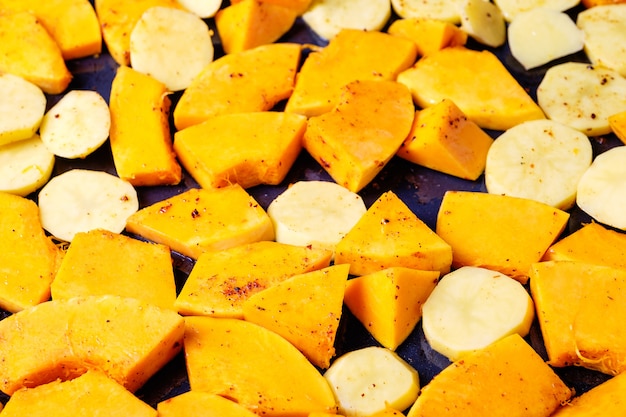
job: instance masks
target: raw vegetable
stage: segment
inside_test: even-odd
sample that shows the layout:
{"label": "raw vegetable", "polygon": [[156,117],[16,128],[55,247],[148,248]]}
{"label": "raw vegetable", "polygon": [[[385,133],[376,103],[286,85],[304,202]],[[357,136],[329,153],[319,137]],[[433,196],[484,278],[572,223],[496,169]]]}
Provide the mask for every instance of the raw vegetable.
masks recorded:
{"label": "raw vegetable", "polygon": [[38,199],[42,225],[47,231],[60,240],[71,242],[76,233],[101,228],[118,234],[124,230],[128,217],[137,211],[139,205],[136,190],[128,183],[111,174],[101,171],[74,169],[65,172],[52,178],[39,192]]}
{"label": "raw vegetable", "polygon": [[508,27],[508,40],[512,55],[526,70],[538,67],[558,59],[582,50],[585,37],[584,32],[579,29],[571,18],[566,13],[542,7],[519,13],[511,22]]}
{"label": "raw vegetable", "polygon": [[214,58],[214,48],[209,27],[201,18],[190,12],[163,6],[156,6],[148,9],[144,12],[134,26],[130,35],[130,64],[134,70],[151,76],[162,83],[171,91],[178,91],[187,88],[193,80]]}
{"label": "raw vegetable", "polygon": [[219,395],[198,391],[188,391],[162,401],[157,404],[158,417],[209,417],[217,415],[224,417],[255,417],[258,416],[241,405],[231,400]]}
{"label": "raw vegetable", "polygon": [[0,113],[2,116],[0,119],[0,146],[13,142],[30,138],[36,133],[38,128],[45,113],[47,100],[42,90],[36,85],[28,81],[21,77],[8,73],[0,74]]}
{"label": "raw vegetable", "polygon": [[282,336],[299,350],[319,369],[327,369],[335,353],[334,345],[339,326],[349,268],[348,264],[336,264],[323,269],[296,275],[252,295],[244,301],[242,308],[245,320],[262,326]]}
{"label": "raw vegetable", "polygon": [[44,116],[40,126],[40,133],[41,139],[50,152],[58,156],[68,159],[84,158],[96,150],[108,139],[111,122],[111,116],[107,103],[98,92],[90,90],[72,90],[63,96]]}
{"label": "raw vegetable", "polygon": [[581,131],[588,136],[595,136],[607,134],[611,132],[608,120],[609,116],[626,110],[626,79],[615,71],[607,68],[597,67],[582,62],[567,62],[550,67],[547,71],[537,89],[537,99],[540,106],[548,118]]}
{"label": "raw vegetable", "polygon": [[626,145],[626,111],[623,111],[610,116],[608,119],[610,127],[614,134]]}
{"label": "raw vegetable", "polygon": [[[296,11],[297,14],[300,15],[306,11],[314,0],[259,0],[260,2],[265,3],[277,5],[290,8]],[[231,4],[235,4],[240,2],[244,0],[231,0]]]}
{"label": "raw vegetable", "polygon": [[550,120],[538,120],[521,123],[500,135],[490,148],[486,158],[485,181],[488,193],[532,199],[563,210],[569,209],[574,205],[579,180],[592,163],[592,148],[587,136],[575,129]]}
{"label": "raw vegetable", "polygon": [[626,231],[626,216],[623,199],[626,194],[626,153],[626,147],[620,146],[611,149],[597,156],[591,165],[584,173],[578,183],[576,203],[580,208],[599,222]]}
{"label": "raw vegetable", "polygon": [[339,413],[348,417],[367,417],[385,410],[389,407],[400,410],[408,408],[416,399],[419,389],[419,376],[413,368],[395,353],[383,347],[372,346],[355,350],[345,354],[338,358],[323,375],[331,386],[339,404]]}
{"label": "raw vegetable", "polygon": [[268,205],[267,212],[273,222],[277,242],[301,246],[307,246],[326,249],[334,251],[336,245],[352,228],[358,221],[367,209],[360,195],[352,192],[334,182],[314,180],[310,181],[299,181],[291,185]]}
{"label": "raw vegetable", "polygon": [[222,0],[177,0],[179,4],[189,11],[195,14],[199,17],[203,19],[207,19],[215,16],[215,15],[220,8],[222,3]]}
{"label": "raw vegetable", "polygon": [[392,191],[387,191],[380,196],[368,209],[358,222],[336,246],[335,263],[347,263],[351,264],[350,273],[354,275],[364,275],[392,267],[401,266],[420,270],[437,271],[443,274],[449,272],[452,259],[451,247],[412,212],[410,208]]}
{"label": "raw vegetable", "polygon": [[0,191],[15,194],[21,196],[26,196],[34,192],[45,184],[50,179],[55,163],[54,155],[45,146],[38,135],[34,134],[30,139],[22,140],[0,146]]}
{"label": "raw vegetable", "polygon": [[571,9],[579,4],[581,0],[526,0],[523,2],[516,0],[495,0],[494,3],[499,7],[507,21],[510,22],[516,18],[521,13],[535,9],[542,8],[559,11],[565,11]]}
{"label": "raw vegetable", "polygon": [[297,417],[304,417],[313,412],[336,412],[337,404],[329,384],[314,366],[291,344],[277,334],[258,325],[243,320],[223,318],[201,317],[185,317],[186,328],[184,342],[184,348],[191,390],[208,392],[225,396],[259,415],[264,415],[269,417],[289,415]]}
{"label": "raw vegetable", "polygon": [[460,23],[460,9],[465,2],[461,0],[391,0],[392,7],[396,14],[403,18],[422,18],[446,21],[455,24]]}
{"label": "raw vegetable", "polygon": [[584,49],[587,57],[594,65],[606,67],[614,70],[626,77],[626,28],[626,5],[614,0],[598,6],[590,8],[578,14],[576,24],[584,34]]}
{"label": "raw vegetable", "polygon": [[554,413],[551,417],[588,417],[617,416],[621,414],[626,406],[623,393],[626,388],[626,374],[613,377],[602,382],[588,391],[581,394],[565,404]]}
{"label": "raw vegetable", "polygon": [[465,46],[468,37],[467,33],[452,23],[434,19],[418,18],[406,18],[396,20],[391,23],[387,31],[390,34],[407,38],[412,40],[416,43],[419,56],[426,56],[446,47]]}
{"label": "raw vegetable", "polygon": [[440,275],[438,271],[424,271],[402,267],[391,267],[384,270],[350,279],[347,284],[344,302],[353,314],[381,345],[393,351],[411,334],[422,316],[422,306],[433,290]]}
{"label": "raw vegetable", "polygon": [[501,46],[505,43],[507,35],[505,22],[502,13],[498,7],[488,0],[467,0],[461,9],[461,29],[465,31],[468,35],[480,43],[490,47],[497,47]]}
{"label": "raw vegetable", "polygon": [[154,242],[164,244],[174,250],[195,260],[204,252],[221,250],[252,242],[274,239],[273,225],[263,208],[238,184],[216,189],[193,188],[164,200],[156,202],[124,218],[126,230]]}
{"label": "raw vegetable", "polygon": [[216,252],[203,253],[195,264],[176,300],[175,306],[181,315],[206,315],[220,317],[244,318],[243,307],[244,301],[254,294],[264,290],[295,275],[329,267],[332,253],[327,250],[288,245],[272,241],[260,241]]}
{"label": "raw vegetable", "polygon": [[391,16],[391,5],[389,0],[316,0],[302,16],[305,23],[315,32],[323,38],[328,40],[333,38],[343,29],[349,28],[370,31],[381,31]]}
{"label": "raw vegetable", "polygon": [[425,302],[422,311],[422,326],[427,341],[435,350],[454,361],[464,358],[472,352],[476,352],[509,335],[516,333],[523,337],[527,335],[535,315],[533,302],[525,288],[517,281],[501,273],[483,268],[466,266],[458,269],[442,277],[439,282]]}

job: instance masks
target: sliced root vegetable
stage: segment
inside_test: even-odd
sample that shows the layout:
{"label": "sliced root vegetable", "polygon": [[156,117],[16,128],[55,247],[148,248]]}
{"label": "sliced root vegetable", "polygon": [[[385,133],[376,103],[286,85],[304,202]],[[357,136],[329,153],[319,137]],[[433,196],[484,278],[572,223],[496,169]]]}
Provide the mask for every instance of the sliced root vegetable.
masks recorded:
{"label": "sliced root vegetable", "polygon": [[498,47],[504,44],[506,40],[506,27],[503,15],[497,6],[487,0],[468,0],[461,9],[461,28],[472,38],[485,45],[493,47]]}
{"label": "sliced root vegetable", "polygon": [[0,74],[0,115],[0,145],[30,138],[35,134],[41,122],[45,112],[47,100],[42,90],[36,85],[28,81],[21,77],[8,73]]}
{"label": "sliced root vegetable", "polygon": [[372,346],[350,352],[339,357],[324,374],[335,394],[339,404],[339,412],[347,417],[366,417],[385,410],[390,407],[397,410],[405,410],[416,400],[419,389],[419,377],[417,371],[391,350],[382,347]]}
{"label": "sliced root vegetable", "polygon": [[583,175],[578,183],[577,196],[576,202],[580,208],[599,222],[618,229],[626,230],[626,193],[626,147],[620,146],[611,149],[597,156],[589,168]]}
{"label": "sliced root vegetable", "polygon": [[577,6],[580,2],[580,0],[526,0],[522,1],[518,0],[495,0],[494,2],[502,12],[505,19],[510,23],[518,14],[538,8],[544,8],[559,11],[565,11]]}
{"label": "sliced root vegetable", "polygon": [[319,35],[326,39],[331,39],[342,29],[347,28],[365,30],[380,30],[385,26],[391,15],[391,6],[389,0],[316,0],[311,6],[302,16],[305,22]]}
{"label": "sliced root vegetable", "polygon": [[508,26],[508,36],[511,53],[516,60],[527,70],[543,65],[554,60],[582,50],[584,35],[571,18],[565,13],[545,8],[539,8],[518,14]]}
{"label": "sliced root vegetable", "polygon": [[132,67],[138,71],[152,76],[172,91],[177,91],[185,89],[207,64],[213,61],[214,55],[214,48],[209,27],[201,18],[192,13],[168,7],[157,6],[148,9],[144,12],[130,34],[130,59]]}
{"label": "sliced root vegetable", "polygon": [[425,336],[432,348],[454,361],[459,359],[471,352],[479,350],[509,335],[516,333],[523,337],[527,334],[534,318],[534,304],[528,293],[519,282],[501,273],[480,267],[463,267],[448,274],[441,279],[422,307],[422,323]]}
{"label": "sliced root vegetable", "polygon": [[396,14],[402,18],[423,18],[440,20],[455,23],[459,23],[461,10],[465,0],[391,0],[392,7]]}
{"label": "sliced root vegetable", "polygon": [[25,196],[35,191],[46,183],[50,179],[55,162],[54,154],[48,151],[37,134],[29,139],[23,140],[5,145],[0,147],[0,191],[7,192],[21,196]]}
{"label": "sliced root vegetable", "polygon": [[553,66],[546,73],[537,90],[537,99],[540,106],[548,118],[579,130],[589,136],[597,136],[610,133],[611,129],[608,120],[610,116],[626,110],[626,79],[614,70],[578,62],[568,62]]}
{"label": "sliced root vegetable", "polygon": [[50,152],[58,156],[69,159],[84,158],[96,150],[108,139],[111,122],[110,112],[107,104],[103,97],[97,92],[88,90],[73,90],[69,92],[46,113],[41,123],[40,130],[41,139]]}
{"label": "sliced root vegetable", "polygon": [[180,5],[188,11],[194,14],[203,19],[214,17],[217,12],[222,4],[222,0],[177,0]]}
{"label": "sliced root vegetable", "polygon": [[335,246],[360,219],[367,209],[361,197],[357,194],[333,182],[321,181],[299,181],[291,186],[281,194],[269,205],[267,212],[274,224],[277,242],[301,246],[309,246],[334,250]]}
{"label": "sliced root vegetable", "polygon": [[126,225],[126,221],[129,216],[138,210],[138,200],[136,191],[131,184],[103,171],[95,171],[79,169],[73,169],[51,179],[42,189],[39,193],[39,205],[42,224],[45,229],[57,238],[66,241],[71,241],[76,233],[85,232],[96,229],[104,229],[116,233],[122,232]]}
{"label": "sliced root vegetable", "polygon": [[592,162],[592,148],[587,136],[577,130],[550,120],[537,120],[523,123],[504,132],[492,145],[488,151],[485,172],[486,189],[491,193],[531,199],[565,210],[571,208],[575,201],[578,182],[580,178]]}

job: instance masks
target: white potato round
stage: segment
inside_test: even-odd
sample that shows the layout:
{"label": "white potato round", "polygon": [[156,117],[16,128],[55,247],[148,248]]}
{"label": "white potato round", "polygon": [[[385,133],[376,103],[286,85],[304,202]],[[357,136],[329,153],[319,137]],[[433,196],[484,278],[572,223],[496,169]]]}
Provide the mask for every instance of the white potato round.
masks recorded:
{"label": "white potato round", "polygon": [[366,207],[361,197],[357,194],[348,190],[337,183],[325,181],[300,181],[295,183],[274,199],[266,210],[274,225],[277,242],[301,246],[309,246],[333,250],[338,242],[347,234],[366,212]]}
{"label": "white potato round", "polygon": [[130,56],[131,66],[137,71],[151,76],[162,83],[171,91],[177,91],[185,89],[202,69],[214,59],[214,48],[209,27],[201,18],[190,12],[167,7],[155,6],[145,11],[134,27],[130,35]]}
{"label": "white potato round", "polygon": [[47,100],[42,90],[34,84],[16,75],[6,73],[0,75],[0,145],[31,138],[36,132],[40,125],[46,109]]}
{"label": "white potato round", "polygon": [[96,229],[102,229],[117,233],[124,231],[128,217],[138,210],[138,199],[136,191],[131,184],[111,174],[101,171],[78,169],[73,169],[54,177],[40,190],[38,197],[42,226],[56,238],[71,242],[76,233],[85,232]]}
{"label": "white potato round", "polygon": [[558,11],[545,8],[537,8],[519,14],[513,19],[508,28],[508,36],[511,53],[516,60],[526,69],[535,68],[557,59],[577,52],[583,49],[584,34],[567,14]]}
{"label": "white potato round", "polygon": [[583,175],[578,183],[577,198],[578,206],[597,221],[606,225],[626,231],[626,146],[620,146],[611,149],[597,156],[589,168]]}
{"label": "white potato round", "polygon": [[6,192],[22,196],[26,196],[43,186],[50,179],[55,163],[55,156],[45,146],[38,135],[34,134],[31,138],[7,144],[0,147],[0,191]]}
{"label": "white potato round", "polygon": [[580,29],[584,32],[584,49],[589,59],[593,64],[613,69],[626,77],[626,4],[616,4],[596,6],[585,10],[578,14],[576,23]]}
{"label": "white potato round", "polygon": [[98,92],[89,90],[72,90],[64,96],[45,114],[40,127],[40,136],[48,150],[58,156],[69,159],[84,158],[96,150],[108,139],[111,121],[110,111],[105,100]]}
{"label": "white potato round", "polygon": [[589,64],[576,62],[569,62],[556,65],[548,69],[537,89],[537,99],[539,105],[548,118],[576,129],[589,136],[597,136],[611,133],[608,118],[612,115],[626,110],[626,79],[615,71],[601,67],[595,67]]}
{"label": "white potato round", "polygon": [[531,199],[564,210],[571,208],[575,203],[578,181],[590,165],[593,157],[592,146],[587,136],[575,129],[550,120],[536,120],[522,123],[506,131],[496,139],[488,151],[484,176],[488,193]]}
{"label": "white potato round", "polygon": [[391,4],[393,9],[398,16],[402,18],[420,18],[440,20],[457,24],[461,22],[461,8],[465,5],[465,0],[391,0]]}
{"label": "white potato round", "polygon": [[422,317],[422,325],[426,339],[433,349],[454,361],[471,352],[481,349],[506,336],[516,333],[524,336],[528,333],[534,317],[534,304],[529,294],[519,282],[501,273],[484,268],[465,266],[443,276],[423,306]]}
{"label": "white potato round", "polygon": [[504,44],[506,40],[506,25],[502,14],[498,7],[488,0],[467,0],[465,4],[461,9],[461,28],[471,37],[482,44],[493,47],[498,47]]}
{"label": "white potato round", "polygon": [[185,9],[201,18],[205,19],[209,18],[214,17],[217,12],[220,8],[223,0],[177,0],[178,3]]}
{"label": "white potato round", "polygon": [[324,374],[334,392],[339,404],[339,413],[347,417],[366,417],[385,410],[389,407],[398,410],[403,410],[409,407],[417,397],[419,389],[419,377],[417,371],[391,350],[381,347],[373,346],[352,351],[337,358]]}
{"label": "white potato round", "polygon": [[494,0],[495,4],[499,7],[503,14],[505,19],[510,22],[519,14],[528,11],[539,8],[545,8],[558,11],[565,11],[577,6],[580,2],[580,0],[522,0],[524,1],[516,0]]}
{"label": "white potato round", "polygon": [[316,0],[311,6],[302,16],[303,20],[307,23],[312,30],[325,39],[332,39],[343,29],[355,29],[373,31],[382,29],[389,19],[391,15],[391,6],[389,0]]}

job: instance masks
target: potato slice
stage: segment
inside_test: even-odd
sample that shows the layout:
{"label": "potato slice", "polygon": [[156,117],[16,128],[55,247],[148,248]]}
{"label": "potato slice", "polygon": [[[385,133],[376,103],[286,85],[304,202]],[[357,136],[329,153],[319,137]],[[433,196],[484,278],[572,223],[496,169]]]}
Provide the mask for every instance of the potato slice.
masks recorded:
{"label": "potato slice", "polygon": [[565,11],[574,7],[580,3],[580,0],[526,0],[522,1],[516,0],[494,0],[495,4],[500,8],[506,21],[511,22],[518,14],[538,8],[545,8],[558,11]]}
{"label": "potato slice", "polygon": [[8,144],[0,147],[0,191],[7,192],[21,196],[26,196],[40,188],[50,179],[55,162],[55,156],[44,145],[38,135],[34,135],[32,138]]}
{"label": "potato slice", "polygon": [[523,337],[528,333],[534,317],[534,304],[525,288],[516,280],[498,272],[484,268],[466,266],[445,275],[439,282],[423,305],[422,312],[422,324],[425,336],[432,348],[454,361],[458,360],[470,353],[481,349],[511,334],[516,333]]}
{"label": "potato slice", "polygon": [[509,45],[513,56],[526,70],[538,67],[556,59],[583,50],[583,33],[566,13],[544,8],[537,8],[519,14],[513,19],[508,28]]}
{"label": "potato slice", "polygon": [[447,21],[455,24],[460,23],[460,19],[461,8],[465,2],[464,0],[391,0],[391,4],[393,9],[397,15],[403,18],[423,18]]}
{"label": "potato slice", "polygon": [[624,211],[626,194],[626,147],[619,146],[611,149],[597,156],[589,168],[582,176],[578,184],[576,202],[580,208],[599,222],[626,231],[626,212]]}
{"label": "potato slice", "polygon": [[589,136],[597,136],[611,133],[608,117],[626,110],[626,79],[614,70],[577,62],[567,62],[550,68],[546,73],[537,90],[537,99],[540,106],[548,118],[579,130]]}
{"label": "potato slice", "polygon": [[492,145],[487,155],[485,174],[485,183],[489,193],[526,198],[541,202],[566,211],[574,205],[578,181],[592,162],[592,149],[590,141],[584,134],[572,128],[550,120],[537,120],[523,123],[504,132]]}
{"label": "potato slice", "polygon": [[162,83],[173,92],[186,89],[206,65],[213,61],[214,55],[214,49],[209,28],[203,20],[192,13],[168,7],[156,6],[145,11],[140,18],[130,34],[130,60],[132,68],[139,72],[150,75]]}
{"label": "potato slice", "polygon": [[215,16],[220,7],[222,3],[222,0],[177,0],[180,5],[188,11],[194,14],[203,19],[207,19]]}
{"label": "potato slice", "polygon": [[302,17],[312,30],[325,39],[330,39],[336,36],[342,29],[346,28],[366,30],[380,30],[384,27],[391,15],[391,5],[389,0],[317,0],[311,6],[302,16]]}
{"label": "potato slice", "polygon": [[50,152],[58,156],[69,159],[84,158],[96,150],[108,139],[111,122],[111,116],[107,103],[98,92],[89,90],[71,90],[44,115],[40,128],[41,139]]}
{"label": "potato slice", "polygon": [[493,47],[498,47],[504,44],[506,40],[506,28],[503,16],[499,8],[487,0],[468,0],[461,9],[461,28],[471,37],[482,44]]}
{"label": "potato slice", "polygon": [[348,417],[366,417],[382,411],[389,407],[399,410],[403,410],[409,407],[417,397],[419,389],[419,377],[417,372],[397,354],[386,348],[375,346],[371,346],[347,353],[338,358],[324,374],[332,388],[338,400],[340,413]]}
{"label": "potato slice", "polygon": [[137,194],[133,186],[115,176],[102,171],[95,171],[80,169],[73,169],[51,179],[42,189],[39,193],[39,203],[42,225],[46,230],[59,239],[67,241],[71,241],[76,233],[101,228],[118,234],[125,229],[127,218],[138,210],[138,201]]}
{"label": "potato slice", "polygon": [[37,131],[45,113],[47,100],[42,90],[36,85],[21,77],[8,73],[0,74],[0,115],[0,145],[20,140],[31,138]]}
{"label": "potato slice", "polygon": [[626,78],[626,4],[619,4],[605,5],[594,7],[579,13],[576,23],[584,34],[584,48],[587,55],[590,60],[594,65],[603,66],[615,70]]}

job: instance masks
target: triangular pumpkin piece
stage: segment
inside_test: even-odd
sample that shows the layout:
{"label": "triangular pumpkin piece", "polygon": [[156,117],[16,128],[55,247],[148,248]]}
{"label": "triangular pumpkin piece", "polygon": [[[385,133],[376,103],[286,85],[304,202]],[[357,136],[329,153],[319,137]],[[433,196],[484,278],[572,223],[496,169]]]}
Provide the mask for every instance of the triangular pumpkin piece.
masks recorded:
{"label": "triangular pumpkin piece", "polygon": [[449,272],[452,260],[452,252],[451,247],[414,214],[408,206],[392,191],[388,191],[380,196],[370,207],[360,220],[336,246],[335,263],[351,263],[350,273],[354,275],[364,275],[391,267],[400,266],[429,271],[437,271],[443,274]]}
{"label": "triangular pumpkin piece", "polygon": [[328,267],[324,269],[294,276],[252,296],[242,305],[245,320],[258,324],[284,337],[303,353],[312,363],[320,368],[325,369],[329,367],[331,358],[335,355],[334,343],[341,315],[345,288],[350,265],[343,264]]}
{"label": "triangular pumpkin piece", "polygon": [[465,45],[468,37],[467,33],[453,23],[441,20],[422,18],[405,18],[394,21],[389,27],[388,32],[390,34],[407,38],[412,40],[416,43],[419,56],[425,56],[430,55],[446,47],[462,46]]}
{"label": "triangular pumpkin piece", "polygon": [[352,313],[364,326],[380,344],[389,349],[394,350],[406,339],[413,330],[422,316],[421,307],[435,287],[440,274],[436,271],[424,271],[401,267],[392,267],[387,269],[352,279],[348,281],[345,293],[345,303]]}
{"label": "triangular pumpkin piece", "polygon": [[214,416],[227,417],[259,417],[241,405],[231,400],[218,395],[200,391],[187,391],[162,401],[157,404],[158,417],[210,417]]}

